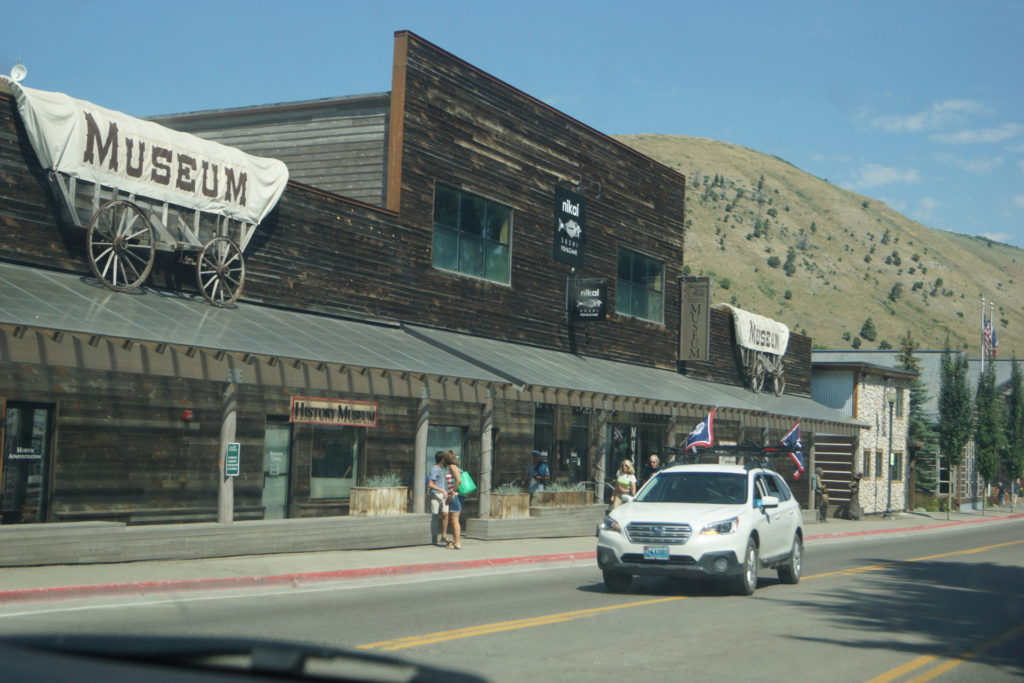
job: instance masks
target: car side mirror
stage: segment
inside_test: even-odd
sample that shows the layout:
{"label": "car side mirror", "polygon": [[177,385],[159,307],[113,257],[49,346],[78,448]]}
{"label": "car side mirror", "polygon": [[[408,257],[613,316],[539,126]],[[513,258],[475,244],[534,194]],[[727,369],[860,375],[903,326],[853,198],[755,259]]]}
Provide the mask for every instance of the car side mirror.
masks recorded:
{"label": "car side mirror", "polygon": [[621,495],[620,499],[622,503],[628,503],[633,501],[634,497],[632,495],[626,494],[622,494],[624,495]]}
{"label": "car side mirror", "polygon": [[761,497],[759,506],[762,508],[777,508],[780,503],[778,497],[772,496],[766,496],[762,498]]}

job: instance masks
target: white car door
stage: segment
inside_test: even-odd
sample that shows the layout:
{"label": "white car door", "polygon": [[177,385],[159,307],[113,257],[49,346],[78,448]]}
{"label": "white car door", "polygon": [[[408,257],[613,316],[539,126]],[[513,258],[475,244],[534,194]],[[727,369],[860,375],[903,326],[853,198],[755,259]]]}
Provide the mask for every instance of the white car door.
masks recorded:
{"label": "white car door", "polygon": [[770,473],[757,474],[755,485],[758,500],[767,496],[776,497],[779,501],[779,506],[771,508],[761,508],[758,517],[760,521],[760,554],[762,558],[776,556],[786,551],[790,534],[790,524],[786,521],[790,513],[789,506],[784,503],[778,486]]}

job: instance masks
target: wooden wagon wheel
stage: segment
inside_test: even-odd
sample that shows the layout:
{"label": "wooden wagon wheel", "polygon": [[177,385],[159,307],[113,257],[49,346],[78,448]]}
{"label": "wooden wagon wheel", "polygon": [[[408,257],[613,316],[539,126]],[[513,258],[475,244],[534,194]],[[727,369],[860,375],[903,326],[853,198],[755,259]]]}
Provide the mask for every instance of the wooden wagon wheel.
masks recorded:
{"label": "wooden wagon wheel", "polygon": [[197,283],[202,294],[214,306],[228,306],[234,303],[240,295],[244,285],[245,272],[244,261],[240,248],[229,238],[218,235],[205,244],[196,262]]}
{"label": "wooden wagon wheel", "polygon": [[781,396],[784,392],[786,381],[785,372],[781,369],[773,374],[774,392],[776,396]]}
{"label": "wooden wagon wheel", "polygon": [[756,393],[760,393],[763,387],[766,375],[766,368],[763,359],[757,354],[752,360],[750,371],[750,375],[751,389]]}
{"label": "wooden wagon wheel", "polygon": [[128,291],[142,284],[150,272],[155,261],[155,233],[151,223],[143,211],[135,203],[125,200],[112,200],[101,206],[92,217],[87,228],[87,254],[91,271],[108,288],[119,291]]}

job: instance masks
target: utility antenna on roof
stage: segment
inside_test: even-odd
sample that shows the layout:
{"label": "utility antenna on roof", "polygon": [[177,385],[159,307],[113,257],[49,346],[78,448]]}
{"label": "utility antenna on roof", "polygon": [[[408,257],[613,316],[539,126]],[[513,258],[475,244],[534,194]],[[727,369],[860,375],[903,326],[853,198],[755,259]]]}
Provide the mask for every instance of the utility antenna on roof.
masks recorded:
{"label": "utility antenna on roof", "polygon": [[21,62],[20,57],[10,71],[10,77],[12,81],[19,83],[26,77],[28,70]]}

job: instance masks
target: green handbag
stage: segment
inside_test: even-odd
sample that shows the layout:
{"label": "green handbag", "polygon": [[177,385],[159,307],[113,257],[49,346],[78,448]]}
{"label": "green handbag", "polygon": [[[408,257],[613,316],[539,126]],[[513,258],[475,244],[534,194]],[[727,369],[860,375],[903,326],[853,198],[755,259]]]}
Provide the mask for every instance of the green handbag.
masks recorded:
{"label": "green handbag", "polygon": [[463,495],[468,495],[475,491],[477,487],[475,483],[467,471],[462,471],[460,482],[458,489],[458,494]]}

